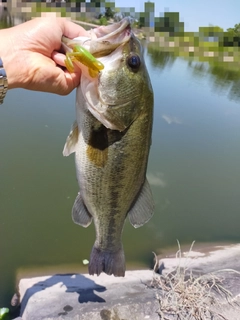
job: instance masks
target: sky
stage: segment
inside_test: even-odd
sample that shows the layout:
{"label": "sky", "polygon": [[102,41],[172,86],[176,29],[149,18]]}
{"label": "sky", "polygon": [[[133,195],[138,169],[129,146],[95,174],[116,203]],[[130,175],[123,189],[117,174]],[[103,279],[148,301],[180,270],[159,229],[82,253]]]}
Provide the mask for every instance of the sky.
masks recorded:
{"label": "sky", "polygon": [[[198,31],[199,26],[207,26],[211,25],[218,26],[224,29],[224,32],[228,28],[233,27],[235,24],[240,23],[240,0],[172,0],[152,0],[155,4],[155,16],[160,16],[160,14],[166,11],[173,12],[180,12],[180,21],[184,22],[184,27],[185,31]],[[135,12],[144,12],[144,2],[148,2],[143,0],[115,0],[115,7],[127,8],[131,7],[135,7]]]}

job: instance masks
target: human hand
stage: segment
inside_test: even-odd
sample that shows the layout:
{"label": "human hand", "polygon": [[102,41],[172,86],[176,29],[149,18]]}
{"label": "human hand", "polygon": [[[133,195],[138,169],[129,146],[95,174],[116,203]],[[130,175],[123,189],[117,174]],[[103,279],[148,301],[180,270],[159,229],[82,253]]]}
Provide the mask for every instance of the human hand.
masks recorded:
{"label": "human hand", "polygon": [[14,88],[23,88],[32,90],[56,93],[61,95],[65,95],[71,92],[74,88],[78,86],[80,81],[80,72],[69,73],[64,66],[65,55],[59,52],[61,45],[61,39],[63,35],[69,38],[73,38],[79,36],[85,36],[88,34],[86,30],[79,26],[63,18],[37,18],[14,27],[7,29],[0,30],[0,56],[2,59],[7,76],[9,89]]}

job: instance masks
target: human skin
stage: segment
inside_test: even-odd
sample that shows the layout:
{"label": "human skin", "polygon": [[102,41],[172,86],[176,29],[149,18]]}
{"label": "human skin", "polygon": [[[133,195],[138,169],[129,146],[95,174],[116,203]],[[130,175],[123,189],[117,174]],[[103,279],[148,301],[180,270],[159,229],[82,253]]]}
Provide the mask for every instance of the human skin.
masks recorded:
{"label": "human skin", "polygon": [[63,35],[69,38],[88,35],[85,29],[66,19],[49,17],[50,18],[37,18],[21,24],[17,26],[0,30],[0,53],[7,76],[8,80],[8,89],[17,88],[22,88],[31,90],[55,93],[61,95],[68,95],[73,89],[79,85],[80,79],[80,69],[76,72],[70,73],[66,70],[64,62],[65,56],[63,53],[59,52],[61,47],[61,40]]}

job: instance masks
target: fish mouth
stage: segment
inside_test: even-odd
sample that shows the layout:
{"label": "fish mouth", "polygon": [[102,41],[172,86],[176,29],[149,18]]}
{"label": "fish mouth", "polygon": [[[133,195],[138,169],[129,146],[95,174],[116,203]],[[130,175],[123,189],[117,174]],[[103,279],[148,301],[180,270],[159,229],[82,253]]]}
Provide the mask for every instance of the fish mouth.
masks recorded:
{"label": "fish mouth", "polygon": [[91,30],[90,33],[91,38],[85,40],[83,44],[84,47],[89,47],[89,51],[97,58],[103,57],[108,55],[114,51],[117,48],[123,44],[127,43],[130,39],[132,34],[131,25],[131,17],[127,17],[119,22],[111,25],[105,26],[101,26]]}
{"label": "fish mouth", "polygon": [[[130,17],[126,17],[119,22],[111,25],[105,26],[101,26],[94,29],[93,30],[98,40],[103,41],[108,41],[113,40],[111,41],[117,42],[118,39],[123,34],[123,39],[125,35],[129,36],[131,33],[131,23],[132,19]],[[122,43],[121,40],[120,43]]]}
{"label": "fish mouth", "polygon": [[79,37],[73,39],[69,39],[64,36],[62,38],[62,44],[65,52],[70,51],[77,45],[81,45],[97,58],[106,56],[113,52],[116,48],[125,43],[128,42],[132,34],[131,26],[132,18],[126,17],[119,22],[106,26],[100,26],[89,31],[89,36]]}

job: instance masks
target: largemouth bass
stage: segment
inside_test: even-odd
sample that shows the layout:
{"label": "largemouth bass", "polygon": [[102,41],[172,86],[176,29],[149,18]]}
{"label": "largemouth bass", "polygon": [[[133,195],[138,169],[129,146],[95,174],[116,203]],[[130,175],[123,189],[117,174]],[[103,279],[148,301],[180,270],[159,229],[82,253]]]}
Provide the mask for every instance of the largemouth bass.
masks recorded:
{"label": "largemouth bass", "polygon": [[153,116],[153,93],[147,70],[145,65],[142,46],[132,32],[129,19],[125,19],[118,23],[110,26],[93,29],[89,34],[89,38],[79,38],[69,41],[64,38],[64,43],[70,48],[75,44],[79,44],[91,52],[105,66],[96,78],[91,78],[82,65],[81,85],[77,88],[76,103],[76,121],[67,139],[63,152],[65,157],[75,151],[76,174],[80,190],[75,201],[72,211],[73,222],[85,227],[94,222],[96,234],[96,240],[92,249],[89,265],[89,274],[99,274],[104,271],[107,275],[124,276],[125,272],[125,258],[121,239],[125,220],[128,215],[131,224],[136,228],[145,224],[153,214],[154,207],[152,195],[149,184],[146,178],[146,171],[151,140]]}

